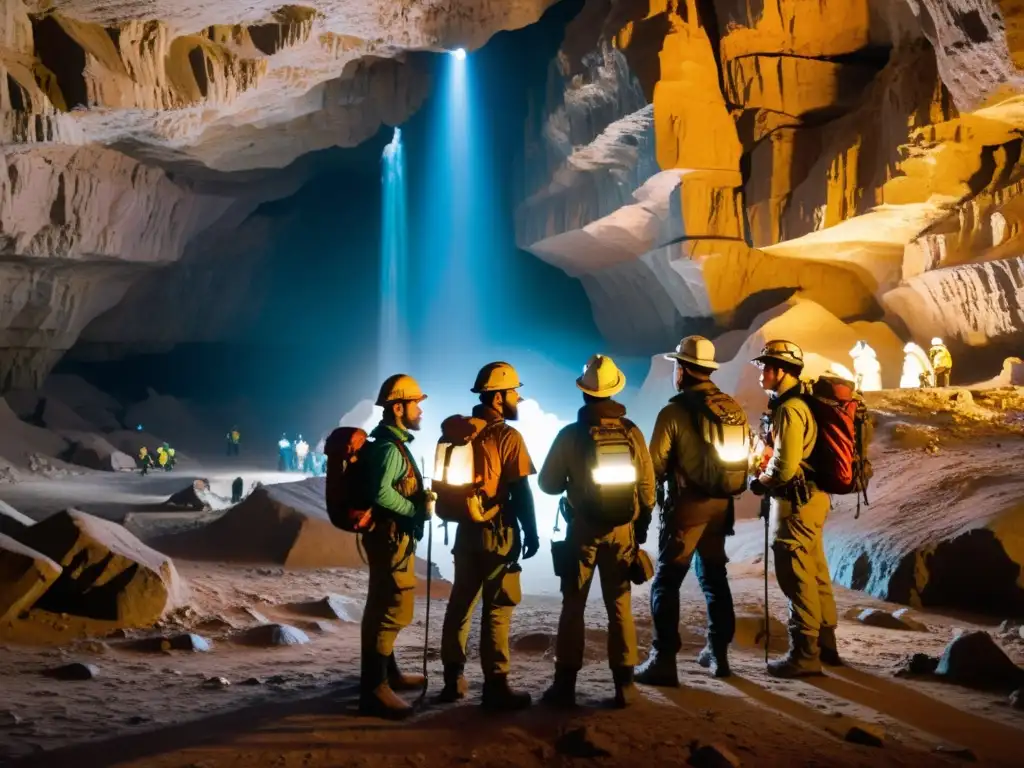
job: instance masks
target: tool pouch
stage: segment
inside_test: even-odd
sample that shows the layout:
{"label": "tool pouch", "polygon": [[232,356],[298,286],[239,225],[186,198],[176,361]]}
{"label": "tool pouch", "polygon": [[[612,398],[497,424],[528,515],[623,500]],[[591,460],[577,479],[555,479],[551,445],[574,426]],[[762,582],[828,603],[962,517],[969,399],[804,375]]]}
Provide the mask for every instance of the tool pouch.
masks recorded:
{"label": "tool pouch", "polygon": [[554,573],[560,579],[565,578],[571,574],[571,553],[568,541],[552,541],[551,546],[552,561]]}

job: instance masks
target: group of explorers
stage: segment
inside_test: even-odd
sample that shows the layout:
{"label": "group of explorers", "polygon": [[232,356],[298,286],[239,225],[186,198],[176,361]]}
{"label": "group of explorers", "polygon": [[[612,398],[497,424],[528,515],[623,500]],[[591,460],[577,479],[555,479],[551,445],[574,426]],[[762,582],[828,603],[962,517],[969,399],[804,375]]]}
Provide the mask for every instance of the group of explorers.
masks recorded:
{"label": "group of explorers", "polygon": [[141,469],[141,475],[145,477],[151,469],[158,469],[166,471],[172,470],[176,464],[176,451],[165,442],[156,449],[156,459],[146,446],[140,447],[138,454],[138,463]]}
{"label": "group of explorers", "polygon": [[[615,398],[627,380],[609,356],[593,355],[576,383],[584,398],[576,421],[559,432],[539,473],[538,486],[545,494],[560,495],[559,516],[567,522],[565,541],[552,543],[553,568],[561,580],[562,605],[557,634],[554,680],[541,698],[555,707],[575,707],[577,675],[584,662],[586,600],[597,570],[608,618],[607,652],[617,707],[630,706],[640,695],[635,683],[678,687],[680,588],[692,564],[707,602],[707,643],[696,660],[717,677],[730,676],[728,653],[736,620],[727,572],[726,537],[733,532],[735,498],[748,490],[761,496],[767,541],[769,529],[778,583],[789,602],[789,653],[767,665],[771,676],[791,678],[820,674],[823,665],[841,665],[836,639],[837,612],[821,537],[834,493],[863,493],[871,470],[866,458],[867,411],[853,383],[827,375],[814,382],[802,382],[803,352],[794,342],[769,341],[754,361],[770,401],[758,435],[749,425],[742,407],[710,380],[718,366],[712,341],[689,335],[666,358],[673,360],[676,394],[659,413],[649,445]],[[429,489],[410,449],[427,396],[413,377],[401,373],[385,380],[376,399],[384,417],[369,435],[357,428],[339,428],[327,439],[327,507],[336,526],[360,534],[369,568],[369,584],[361,636],[360,712],[400,720],[415,709],[398,692],[425,691],[425,676],[402,671],[395,658],[395,638],[413,619],[416,546],[433,517],[458,525],[454,543],[454,580],[442,628],[443,687],[436,700],[450,704],[467,696],[466,648],[474,607],[482,600],[480,659],[483,674],[482,707],[492,711],[520,710],[533,704],[529,693],[511,688],[509,633],[513,611],[521,599],[519,560],[533,558],[541,547],[528,478],[536,471],[521,434],[515,429],[521,384],[516,370],[504,361],[482,367],[471,390],[479,399],[470,416],[450,416],[442,425]],[[631,586],[652,578],[653,647],[641,665],[631,604]],[[643,549],[656,507],[661,509],[656,567]]]}

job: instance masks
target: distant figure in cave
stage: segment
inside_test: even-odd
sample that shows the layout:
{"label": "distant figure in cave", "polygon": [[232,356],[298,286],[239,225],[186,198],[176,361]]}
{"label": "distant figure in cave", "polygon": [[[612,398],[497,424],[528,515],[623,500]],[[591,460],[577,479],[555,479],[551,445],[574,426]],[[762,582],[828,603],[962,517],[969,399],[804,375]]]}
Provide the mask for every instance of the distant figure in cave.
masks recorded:
{"label": "distant figure in cave", "polygon": [[300,433],[294,447],[294,455],[292,471],[305,471],[306,461],[309,454],[309,446]]}
{"label": "distant figure in cave", "polygon": [[278,472],[285,472],[290,469],[292,458],[292,450],[291,443],[284,432],[278,442],[279,453],[278,468]]}
{"label": "distant figure in cave", "polygon": [[931,340],[931,346],[929,352],[929,360],[934,372],[934,386],[939,387],[948,387],[950,382],[950,377],[952,365],[952,361],[951,354],[941,338],[936,337]]}
{"label": "distant figure in cave", "polygon": [[147,446],[142,446],[139,450],[139,454],[138,456],[141,467],[141,476],[147,476],[149,469],[153,468],[154,464],[152,455],[149,452]]}
{"label": "distant figure in cave", "polygon": [[932,368],[927,356],[921,347],[912,342],[908,342],[904,347],[905,357],[900,383],[900,388],[922,388],[930,385],[932,380]]}
{"label": "distant figure in cave", "polygon": [[236,477],[232,484],[232,488],[231,503],[234,504],[241,501],[244,489],[244,482],[242,477]]}
{"label": "distant figure in cave", "polygon": [[865,341],[861,340],[856,343],[850,354],[853,361],[857,390],[862,392],[871,391],[877,391],[882,389],[881,374],[881,368],[875,352]]}
{"label": "distant figure in cave", "polygon": [[238,456],[240,452],[240,432],[236,424],[227,434],[226,437],[226,450],[228,456]]}

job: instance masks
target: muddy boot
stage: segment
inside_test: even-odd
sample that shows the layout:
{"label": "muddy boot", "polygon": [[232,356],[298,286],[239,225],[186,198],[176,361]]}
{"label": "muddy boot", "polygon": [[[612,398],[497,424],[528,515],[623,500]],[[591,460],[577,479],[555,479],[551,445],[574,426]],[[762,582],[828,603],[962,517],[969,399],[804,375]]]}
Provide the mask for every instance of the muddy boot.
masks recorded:
{"label": "muddy boot", "polygon": [[821,675],[822,671],[818,653],[817,638],[808,638],[796,631],[790,630],[790,647],[786,656],[779,660],[768,662],[767,671],[771,677],[789,679]]}
{"label": "muddy boot", "polygon": [[484,682],[481,705],[485,710],[499,712],[515,711],[529,708],[532,704],[532,698],[528,692],[514,690],[508,686],[507,674],[499,674],[487,678]]}
{"label": "muddy boot", "polygon": [[635,668],[635,682],[646,685],[665,687],[679,687],[679,681],[675,655],[660,654],[657,650],[652,649],[648,658],[644,663]]}
{"label": "muddy boot", "polygon": [[461,665],[450,665],[445,667],[444,672],[444,686],[442,690],[435,699],[439,703],[453,703],[462,699],[468,694],[468,683],[464,676],[464,667]]}
{"label": "muddy boot", "polygon": [[702,649],[697,658],[697,663],[702,667],[711,669],[715,678],[725,678],[731,676],[731,670],[729,666],[727,650],[728,646],[713,645],[709,643]]}
{"label": "muddy boot", "polygon": [[576,706],[576,690],[577,671],[561,665],[556,665],[554,683],[542,694],[542,701],[547,704],[560,709],[570,709]]}
{"label": "muddy boot", "polygon": [[634,667],[627,666],[612,669],[615,691],[614,703],[617,708],[626,708],[639,702],[642,696],[634,681]]}
{"label": "muddy boot", "polygon": [[413,709],[392,690],[387,681],[389,658],[378,654],[372,654],[363,660],[360,684],[360,694],[359,711],[361,715],[396,720],[404,719],[413,713]]}
{"label": "muddy boot", "polygon": [[421,690],[424,686],[426,679],[422,674],[417,674],[413,673],[405,674],[399,670],[394,654],[388,658],[387,681],[393,691],[416,691]]}
{"label": "muddy boot", "polygon": [[818,639],[819,655],[821,663],[830,666],[843,666],[843,662],[838,652],[835,631],[836,628],[823,625],[820,630]]}

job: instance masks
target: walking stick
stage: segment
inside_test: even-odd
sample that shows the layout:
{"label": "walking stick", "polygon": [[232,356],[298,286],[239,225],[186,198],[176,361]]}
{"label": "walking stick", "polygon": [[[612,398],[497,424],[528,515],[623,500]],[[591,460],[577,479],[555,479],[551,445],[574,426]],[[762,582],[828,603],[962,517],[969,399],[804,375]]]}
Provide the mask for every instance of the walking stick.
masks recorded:
{"label": "walking stick", "polygon": [[769,659],[770,633],[770,622],[768,596],[768,567],[769,545],[769,498],[766,494],[762,499],[761,504],[761,512],[764,519],[764,556],[763,560],[764,570],[764,600],[765,622],[765,662],[767,666]]}
{"label": "walking stick", "polygon": [[[424,680],[423,689],[416,703],[416,707],[420,707],[424,703],[429,686],[428,669],[429,636],[430,620],[431,594],[432,569],[433,571],[432,554],[432,503],[430,496],[430,487],[431,481],[429,477],[424,476],[424,485],[427,492],[427,517],[426,521],[427,533],[427,567],[426,584],[427,596],[425,620],[425,627],[422,669]],[[421,456],[421,466],[426,467],[425,459]]]}

